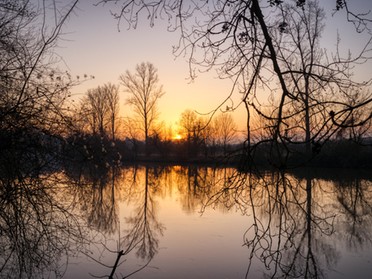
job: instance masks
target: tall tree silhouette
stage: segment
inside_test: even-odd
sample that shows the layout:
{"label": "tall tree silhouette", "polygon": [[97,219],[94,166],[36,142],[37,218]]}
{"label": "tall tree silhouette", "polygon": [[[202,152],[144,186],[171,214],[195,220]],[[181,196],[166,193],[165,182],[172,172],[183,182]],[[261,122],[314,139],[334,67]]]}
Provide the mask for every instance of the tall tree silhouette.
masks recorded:
{"label": "tall tree silhouette", "polygon": [[[316,140],[322,143],[330,138],[335,132],[343,127],[355,127],[371,121],[372,115],[368,112],[371,106],[372,98],[367,92],[371,82],[354,83],[350,71],[359,64],[368,61],[370,57],[368,50],[371,44],[371,39],[362,44],[361,51],[353,56],[342,57],[336,48],[335,55],[319,59],[318,39],[321,31],[321,17],[319,13],[314,13],[308,8],[314,6],[314,0],[280,1],[253,0],[247,1],[217,0],[212,4],[207,1],[187,2],[181,0],[141,1],[122,0],[115,2],[118,8],[114,16],[122,22],[127,22],[129,26],[136,26],[142,15],[147,16],[153,25],[157,19],[165,18],[169,19],[168,29],[180,31],[180,39],[174,49],[175,56],[188,55],[191,78],[195,78],[196,69],[208,70],[216,69],[220,78],[230,78],[234,81],[232,92],[240,92],[248,114],[254,109],[267,120],[267,127],[271,135],[272,152],[280,160],[276,165],[285,166],[288,157],[290,141],[286,134],[296,128],[290,126],[298,121],[299,112],[288,108],[288,104],[302,103],[303,125],[301,143],[306,145],[307,153],[310,149],[310,143],[314,137],[314,127],[321,129]],[[356,31],[368,35],[371,21],[368,14],[363,12],[359,13],[351,11],[348,5],[349,1],[340,1],[336,0],[334,12],[344,10],[348,18],[344,20],[354,24]],[[327,104],[332,104],[332,108],[327,107],[320,122],[316,117],[309,116],[318,112],[313,110],[313,97],[318,89],[342,95],[337,100],[329,99]],[[262,89],[272,93],[273,99],[271,113],[265,114],[260,97]],[[215,111],[229,101],[230,94]],[[291,54],[296,57],[295,65],[291,63]],[[288,13],[288,6],[292,7],[292,12]],[[310,121],[317,122],[310,126]],[[360,95],[355,98],[356,91]],[[367,113],[359,113],[366,109]],[[110,2],[103,0],[99,3]],[[327,82],[327,87],[322,87]],[[313,132],[309,137],[309,131]]]}
{"label": "tall tree silhouette", "polygon": [[139,118],[144,135],[146,147],[146,153],[148,153],[148,142],[151,130],[154,126],[159,114],[158,112],[157,105],[159,100],[165,93],[161,85],[159,85],[159,79],[157,70],[154,65],[148,62],[146,63],[137,64],[134,74],[127,70],[125,73],[120,76],[121,83],[124,87],[124,89],[129,95],[126,101],[134,110],[135,115]]}
{"label": "tall tree silhouette", "polygon": [[82,125],[88,132],[102,136],[110,137],[114,141],[118,127],[119,101],[119,87],[110,83],[108,83],[88,90],[85,97],[82,99],[80,111],[80,116],[78,121],[83,122]]}

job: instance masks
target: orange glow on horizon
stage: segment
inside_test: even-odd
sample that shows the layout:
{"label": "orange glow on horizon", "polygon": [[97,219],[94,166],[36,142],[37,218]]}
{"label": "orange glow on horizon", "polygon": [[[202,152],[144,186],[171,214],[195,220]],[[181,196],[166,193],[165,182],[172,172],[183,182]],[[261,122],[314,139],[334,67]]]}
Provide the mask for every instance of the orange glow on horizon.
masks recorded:
{"label": "orange glow on horizon", "polygon": [[182,140],[183,137],[179,134],[177,134],[172,138],[177,141]]}

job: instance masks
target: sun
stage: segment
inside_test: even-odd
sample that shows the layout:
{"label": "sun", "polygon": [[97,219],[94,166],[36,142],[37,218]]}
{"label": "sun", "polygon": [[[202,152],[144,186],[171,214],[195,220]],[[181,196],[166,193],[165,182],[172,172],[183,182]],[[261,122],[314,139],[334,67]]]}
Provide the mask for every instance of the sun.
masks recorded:
{"label": "sun", "polygon": [[182,139],[182,136],[180,134],[176,134],[173,138],[174,140],[178,141]]}

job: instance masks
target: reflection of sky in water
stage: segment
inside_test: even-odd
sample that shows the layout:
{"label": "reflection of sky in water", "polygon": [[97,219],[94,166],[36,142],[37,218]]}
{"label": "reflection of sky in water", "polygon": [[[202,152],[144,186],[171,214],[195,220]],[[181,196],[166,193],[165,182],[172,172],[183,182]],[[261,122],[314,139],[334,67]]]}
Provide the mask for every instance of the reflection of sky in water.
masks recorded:
{"label": "reflection of sky in water", "polygon": [[159,254],[154,260],[152,264],[156,265],[163,266],[159,271],[159,278],[169,278],[174,277],[170,274],[177,274],[177,278],[232,278],[236,277],[240,278],[245,274],[246,251],[243,247],[242,232],[249,221],[249,217],[234,213],[224,214],[218,210],[208,209],[201,216],[197,211],[193,214],[186,214],[180,210],[173,211],[170,215],[168,215],[166,206],[159,216],[167,228],[161,246],[165,250],[160,250]]}
{"label": "reflection of sky in water", "polygon": [[[155,183],[152,175],[153,169],[149,168],[148,209],[154,210],[146,217],[155,216],[156,221],[166,227],[162,234],[157,234],[159,242],[157,252],[149,265],[131,278],[245,278],[249,260],[249,251],[244,244],[244,234],[253,222],[252,210],[248,210],[245,216],[236,206],[228,210],[220,204],[213,204],[201,214],[200,210],[206,195],[202,192],[214,193],[217,189],[207,189],[200,184],[196,189],[190,181],[195,181],[195,175],[188,180],[187,173],[168,169],[170,173],[162,172]],[[349,218],[341,210],[337,198],[341,195],[331,182],[317,179],[313,187],[312,196],[314,200],[312,204],[314,216],[335,216],[334,223],[336,229],[343,229],[330,236],[321,233],[313,223],[312,238],[312,249],[318,268],[318,278],[368,278],[372,272],[371,262],[372,258],[372,250],[368,239],[363,239],[361,245],[353,244],[346,232]],[[144,197],[145,168],[137,170],[137,184],[131,184],[124,181],[117,181],[120,185],[115,192],[120,196],[119,215],[122,238],[126,230],[131,229],[124,221],[126,217],[135,217]],[[89,273],[99,276],[109,274],[110,270],[99,265],[91,260],[78,265],[72,264],[66,274],[67,278],[89,278]],[[135,249],[123,258],[127,259],[115,273],[125,275],[143,265],[147,261],[135,258]],[[257,257],[253,258],[248,278],[262,278],[264,273],[271,276],[273,270],[266,270],[258,258],[261,253],[257,252]],[[299,241],[303,234],[302,229],[306,228],[306,220],[302,212],[296,212],[294,206],[289,205],[294,217],[299,217],[297,232],[294,242]],[[277,217],[273,214],[270,228],[274,241],[273,248],[277,246],[277,230],[279,225]],[[108,265],[113,265],[117,255],[104,251],[100,260]],[[304,189],[305,182],[303,179],[301,186],[296,188],[298,200],[302,203],[306,201]],[[367,213],[364,224],[357,224],[368,237],[370,229],[368,226],[370,217]],[[262,224],[267,224],[268,220],[265,210],[261,210],[257,215]],[[293,250],[281,252],[283,261],[291,261]],[[210,169],[197,177],[210,181],[213,177]],[[118,234],[109,236],[112,242],[107,242],[109,247],[114,250]],[[371,196],[366,186],[364,192],[364,200],[370,200]],[[245,236],[249,239],[253,239],[254,233],[251,229]],[[305,240],[301,248],[305,256],[307,240]],[[132,198],[128,204],[126,195],[130,193]],[[222,177],[222,171],[217,171],[217,177]],[[266,199],[260,196],[260,203]],[[342,193],[348,193],[343,187]],[[96,251],[93,257],[98,257]],[[292,183],[297,179],[291,178]],[[73,258],[70,262],[77,262]],[[221,181],[215,177],[215,181]],[[357,248],[352,249],[350,245]]]}
{"label": "reflection of sky in water", "polygon": [[345,249],[341,250],[342,256],[338,266],[338,271],[333,272],[335,274],[333,278],[370,278],[372,274],[372,260],[371,245],[366,245],[368,246],[363,247],[364,251],[352,251]]}

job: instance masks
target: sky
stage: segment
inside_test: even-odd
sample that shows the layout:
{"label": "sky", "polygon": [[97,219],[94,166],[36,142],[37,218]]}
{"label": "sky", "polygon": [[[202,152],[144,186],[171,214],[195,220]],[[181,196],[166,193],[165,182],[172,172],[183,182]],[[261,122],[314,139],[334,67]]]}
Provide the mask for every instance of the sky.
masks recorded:
{"label": "sky", "polygon": [[[151,62],[158,70],[159,80],[163,87],[165,94],[159,101],[160,120],[165,121],[169,125],[175,126],[180,117],[181,113],[187,109],[191,109],[201,113],[206,113],[217,107],[226,97],[231,88],[231,82],[227,80],[219,80],[214,73],[199,74],[197,80],[190,82],[188,64],[185,57],[180,57],[176,59],[172,53],[172,45],[177,44],[178,34],[166,32],[166,26],[160,23],[151,28],[147,22],[142,23],[134,30],[129,30],[124,23],[118,32],[117,23],[110,14],[108,9],[101,6],[97,7],[92,5],[95,1],[83,1],[78,4],[78,8],[65,27],[63,36],[56,51],[63,59],[65,65],[73,75],[92,75],[96,78],[73,89],[73,93],[82,96],[88,88],[93,88],[108,82],[119,84],[119,76],[127,70],[134,72],[136,65],[142,62]],[[121,91],[121,113],[126,116],[130,113],[130,108],[125,104],[126,94]],[[235,117],[237,122],[245,115],[241,109]]]}
{"label": "sky", "polygon": [[[177,33],[166,32],[166,22],[157,21],[154,27],[150,27],[147,20],[142,20],[136,29],[129,29],[124,21],[120,26],[120,32],[116,21],[111,15],[108,6],[93,6],[98,0],[81,0],[78,4],[77,8],[63,29],[63,35],[56,52],[63,60],[63,65],[74,75],[94,75],[95,79],[86,82],[72,90],[77,98],[83,97],[86,90],[108,82],[119,84],[119,76],[127,70],[134,72],[136,65],[142,62],[151,62],[158,70],[159,79],[166,93],[159,101],[160,120],[176,128],[176,124],[180,117],[181,113],[187,109],[192,109],[202,113],[207,113],[221,104],[230,92],[232,85],[231,81],[218,79],[215,72],[201,73],[195,81],[190,82],[188,68],[187,57],[181,57],[175,58],[172,52],[172,46],[176,44],[179,37]],[[352,24],[346,24],[345,16],[341,13],[332,17],[329,12],[333,7],[336,0],[327,0],[328,20],[323,39],[325,46],[330,49],[335,49],[337,32],[341,33],[341,41],[345,47],[343,49],[345,54],[350,47],[355,51],[362,45],[359,36],[355,34]],[[350,2],[351,8],[364,12],[372,9],[372,1],[354,0]],[[232,115],[241,131],[245,126],[245,112],[242,106]],[[122,115],[127,116],[130,112],[130,108],[124,104],[126,97],[125,92],[120,93]],[[362,78],[368,78],[369,72],[365,70],[358,74]],[[371,64],[366,64],[363,68],[370,69]],[[239,102],[239,96],[235,96],[235,104]]]}

